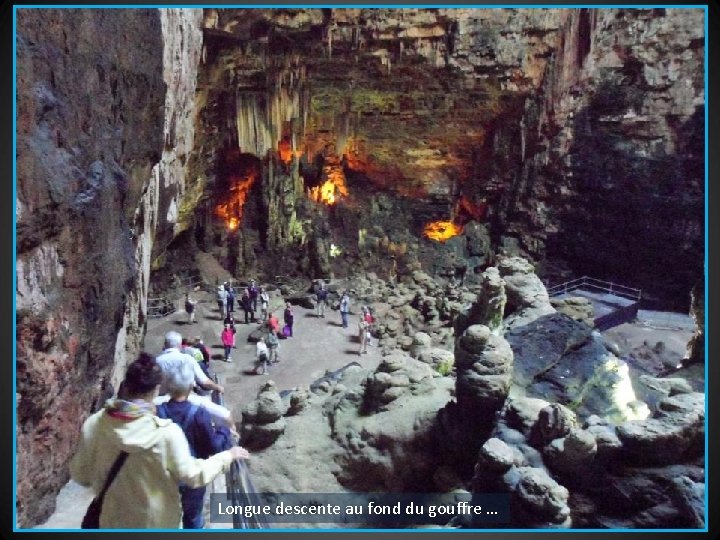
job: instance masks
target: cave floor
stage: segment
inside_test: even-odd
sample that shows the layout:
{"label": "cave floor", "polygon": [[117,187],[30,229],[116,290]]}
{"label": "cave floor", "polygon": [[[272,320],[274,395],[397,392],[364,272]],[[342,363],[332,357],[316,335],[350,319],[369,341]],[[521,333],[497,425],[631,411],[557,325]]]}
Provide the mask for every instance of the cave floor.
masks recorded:
{"label": "cave floor", "polygon": [[[152,354],[161,353],[164,334],[170,330],[177,330],[185,337],[201,336],[213,359],[211,363],[225,389],[225,405],[234,411],[235,420],[241,420],[239,407],[252,401],[262,386],[269,380],[274,381],[278,391],[307,386],[325,375],[327,370],[334,371],[352,362],[358,362],[365,367],[374,370],[382,358],[376,339],[366,354],[358,355],[359,345],[356,335],[358,315],[351,313],[347,330],[341,327],[339,312],[327,309],[325,318],[316,318],[314,310],[293,306],[295,316],[294,337],[280,342],[279,356],[281,361],[273,366],[269,376],[251,374],[254,364],[255,344],[247,341],[248,335],[259,326],[255,323],[236,325],[236,348],[232,352],[233,363],[224,363],[220,334],[223,326],[213,294],[199,293],[195,324],[186,324],[187,316],[184,311],[179,311],[165,317],[149,320],[145,342],[146,351]],[[78,529],[86,509],[92,499],[92,492],[70,480],[58,495],[56,509],[47,521],[35,528]],[[208,493],[225,491],[225,477],[221,474],[208,489]],[[231,524],[211,524],[206,522],[206,528],[230,528]],[[236,321],[241,318],[242,311],[235,310]]]}

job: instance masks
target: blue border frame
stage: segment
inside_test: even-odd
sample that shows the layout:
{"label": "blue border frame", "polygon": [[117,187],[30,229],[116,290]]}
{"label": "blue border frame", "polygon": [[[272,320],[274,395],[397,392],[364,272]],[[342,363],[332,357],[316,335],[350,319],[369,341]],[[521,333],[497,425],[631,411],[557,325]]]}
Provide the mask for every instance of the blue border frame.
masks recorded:
{"label": "blue border frame", "polygon": [[[708,517],[709,513],[708,488],[709,451],[708,438],[708,378],[709,374],[708,355],[708,230],[709,225],[708,184],[709,169],[708,128],[708,65],[709,45],[708,41],[709,23],[708,18],[709,6],[701,4],[660,4],[662,8],[689,9],[704,9],[705,48],[704,52],[705,86],[704,90],[705,110],[705,264],[704,272],[705,344],[705,529],[336,529],[252,529],[247,532],[260,533],[289,532],[318,533],[322,532],[345,533],[389,532],[394,533],[484,533],[488,532],[503,533],[525,532],[542,533],[647,533],[651,532],[664,533],[676,532],[689,533],[704,533],[709,531]],[[13,288],[16,294],[13,298],[13,335],[17,335],[17,9],[120,9],[185,8],[246,8],[250,9],[287,8],[287,4],[122,4],[111,5],[73,4],[65,5],[42,4],[13,5],[13,182]],[[17,528],[17,341],[13,340],[13,532],[28,532],[33,533],[56,532],[90,533],[123,532],[223,533],[238,532],[234,529],[97,529],[53,529]],[[439,4],[421,4],[422,8],[475,8],[479,9],[516,8],[619,9],[649,9],[657,6],[650,4],[551,4],[543,5],[521,4]],[[371,4],[365,5],[335,3],[331,4],[305,4],[298,7],[309,8],[339,7],[344,8],[405,8],[414,6],[391,4]]]}

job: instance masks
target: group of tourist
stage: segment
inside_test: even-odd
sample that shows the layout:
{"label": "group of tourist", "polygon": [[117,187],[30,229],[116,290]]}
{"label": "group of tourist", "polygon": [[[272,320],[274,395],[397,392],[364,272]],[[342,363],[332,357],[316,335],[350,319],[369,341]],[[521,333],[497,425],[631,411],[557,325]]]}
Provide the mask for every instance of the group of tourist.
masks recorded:
{"label": "group of tourist", "polygon": [[227,470],[232,461],[250,457],[245,449],[233,443],[237,435],[230,410],[195,392],[195,388],[224,392],[223,388],[208,378],[197,359],[183,351],[183,342],[179,333],[172,331],[166,334],[164,351],[156,359],[144,352],[129,366],[116,398],[108,400],[103,408],[89,417],[83,425],[78,448],[70,464],[72,478],[81,485],[94,487],[100,503],[99,528],[178,528],[202,528],[205,487],[220,473]]}
{"label": "group of tourist", "polygon": [[[248,458],[248,451],[234,444],[238,434],[230,411],[210,398],[209,393],[223,394],[224,388],[211,377],[210,353],[200,336],[185,341],[176,330],[165,334],[164,350],[155,358],[143,352],[129,367],[115,399],[108,400],[103,408],[85,421],[77,451],[71,463],[71,476],[81,485],[92,486],[101,499],[100,528],[174,528],[180,526],[191,529],[203,527],[203,505],[206,486],[234,460]],[[253,321],[258,299],[261,310],[263,335],[256,343],[256,372],[268,375],[272,364],[279,362],[279,339],[293,337],[294,311],[288,301],[283,314],[284,328],[270,309],[268,293],[252,281],[239,300],[247,322]],[[218,309],[224,318],[221,336],[225,361],[230,362],[236,332],[234,318],[235,290],[226,283],[218,288]],[[364,354],[371,343],[374,318],[369,307],[363,306],[358,324],[359,354]],[[316,290],[316,316],[324,318],[329,294],[323,283]],[[344,291],[339,306],[343,328],[348,328],[349,294]],[[195,322],[195,301],[189,292],[185,298],[189,324]]]}

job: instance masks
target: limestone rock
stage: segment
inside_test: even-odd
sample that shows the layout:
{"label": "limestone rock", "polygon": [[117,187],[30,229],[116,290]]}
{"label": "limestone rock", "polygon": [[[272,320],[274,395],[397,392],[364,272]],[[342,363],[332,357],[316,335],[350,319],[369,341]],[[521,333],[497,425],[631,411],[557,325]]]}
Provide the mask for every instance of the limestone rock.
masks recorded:
{"label": "limestone rock", "polygon": [[705,518],[705,483],[695,482],[686,476],[681,476],[672,480],[673,488],[671,492],[671,497],[679,511],[680,515],[686,516],[688,527],[697,528],[704,528],[706,523]]}
{"label": "limestone rock", "polygon": [[705,322],[704,287],[704,280],[699,280],[693,287],[691,293],[691,302],[690,313],[695,323],[695,330],[692,337],[688,343],[686,355],[683,361],[683,365],[701,364],[705,362],[705,342],[704,338],[705,330],[704,326]]}
{"label": "limestone rock", "polygon": [[520,397],[507,400],[502,412],[501,416],[509,427],[516,429],[526,436],[529,436],[539,417],[541,411],[550,405],[547,401],[541,399]]}
{"label": "limestone rock", "polygon": [[251,449],[261,449],[271,445],[284,431],[286,423],[283,417],[287,408],[276,389],[273,381],[268,381],[259,392],[256,400],[242,408],[241,415],[242,419],[241,434],[243,445]]}
{"label": "limestone rock", "polygon": [[623,445],[624,454],[630,459],[659,464],[678,463],[685,459],[688,452],[701,452],[704,434],[705,406],[705,395],[700,393],[689,393],[667,398],[661,401],[654,416],[645,420],[627,422],[617,427],[617,434]]}
{"label": "limestone rock", "polygon": [[549,303],[559,312],[565,314],[577,321],[585,324],[591,328],[594,327],[594,307],[592,303],[589,299],[582,297],[569,297],[564,299],[551,298]]}
{"label": "limestone rock", "polygon": [[413,342],[409,352],[413,358],[418,358],[420,354],[431,347],[432,343],[432,339],[427,333],[423,332],[417,332],[413,337]]}
{"label": "limestone rock", "polygon": [[363,410],[368,413],[387,410],[387,405],[407,393],[416,395],[432,391],[434,385],[432,371],[427,365],[401,353],[395,353],[385,357],[372,375],[368,376],[364,383]]}
{"label": "limestone rock", "polygon": [[455,360],[454,353],[451,351],[437,347],[432,347],[420,353],[417,359],[420,361],[430,365],[435,371],[442,375],[449,375],[452,371]]}
{"label": "limestone rock", "polygon": [[519,458],[516,450],[509,446],[504,442],[497,438],[491,438],[482,446],[478,455],[478,460],[476,466],[476,470],[482,471],[482,474],[491,473],[503,473],[514,465],[518,465],[523,459]]}
{"label": "limestone rock", "polygon": [[527,467],[513,467],[506,473],[504,480],[511,493],[511,500],[517,504],[517,512],[512,518],[525,525],[543,526],[541,525],[569,526],[570,509],[568,505],[569,492],[565,487],[559,484],[542,469]]}
{"label": "limestone rock", "polygon": [[497,268],[491,266],[481,275],[481,289],[467,313],[463,313],[458,319],[455,325],[455,331],[459,336],[468,326],[478,324],[487,326],[494,334],[502,334],[504,312],[507,299],[505,291],[505,285]]}
{"label": "limestone rock", "polygon": [[487,326],[475,325],[468,328],[458,341],[455,352],[457,367],[456,394],[460,408],[482,415],[495,412],[501,407],[508,393],[512,373],[513,353],[505,338],[491,334]]}
{"label": "limestone rock", "polygon": [[513,257],[499,256],[497,266],[500,275],[505,281],[506,290],[508,294],[508,310],[513,311],[534,305],[549,304],[549,297],[540,279],[536,276],[534,266],[528,261],[520,257]]}
{"label": "limestone rock", "polygon": [[300,413],[306,409],[309,405],[310,395],[308,391],[303,389],[304,390],[297,390],[292,393],[290,397],[290,405],[288,409],[286,414],[289,416],[296,415]]}
{"label": "limestone rock", "polygon": [[545,407],[539,411],[538,419],[531,434],[531,441],[536,447],[540,446],[544,446],[553,440],[565,436],[570,433],[571,429],[577,426],[577,419],[575,413],[566,407],[556,402]]}
{"label": "limestone rock", "polygon": [[544,450],[544,455],[547,459],[548,465],[553,471],[559,471],[564,478],[578,479],[591,468],[598,446],[594,436],[590,431],[574,428],[564,437],[552,440]]}

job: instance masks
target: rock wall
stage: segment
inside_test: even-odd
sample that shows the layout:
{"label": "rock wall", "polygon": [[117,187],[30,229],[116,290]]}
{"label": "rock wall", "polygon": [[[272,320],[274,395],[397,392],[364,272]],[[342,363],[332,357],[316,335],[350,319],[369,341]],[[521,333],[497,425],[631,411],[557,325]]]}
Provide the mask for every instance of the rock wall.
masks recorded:
{"label": "rock wall", "polygon": [[[546,275],[557,280],[567,276],[557,270],[564,267],[573,275],[592,275],[644,289],[644,299],[683,310],[688,308],[689,291],[702,272],[703,253],[704,111],[703,66],[704,56],[703,11],[679,9],[580,9],[570,11],[562,29],[560,42],[547,67],[540,92],[527,98],[521,114],[498,125],[486,154],[506,156],[490,168],[489,174],[470,188],[489,201],[489,216],[495,234],[518,239],[521,251],[544,263]],[[656,268],[673,268],[658,277]]]}
{"label": "rock wall", "polygon": [[[185,227],[186,213],[196,206],[197,191],[190,188],[199,181],[190,176],[189,161],[194,145],[196,114],[195,94],[202,43],[202,9],[160,9],[160,15],[163,43],[162,76],[166,86],[164,101],[162,154],[144,184],[144,190],[134,212],[131,232],[135,244],[134,261],[137,275],[128,294],[122,325],[117,335],[112,383],[116,389],[124,375],[127,364],[131,362],[141,348],[147,312],[147,302],[152,262]],[[152,344],[156,349],[161,344]]]}
{"label": "rock wall", "polygon": [[[206,64],[200,74],[201,150],[194,166],[210,187],[224,189],[223,153],[231,149],[263,161],[238,232],[228,232],[213,213],[215,200],[207,200],[201,225],[204,248],[218,256],[228,269],[243,274],[262,272],[264,253],[281,250],[268,260],[288,262],[283,271],[317,272],[331,242],[344,254],[329,265],[342,272],[390,254],[371,250],[363,240],[374,236],[418,254],[427,270],[446,254],[422,238],[424,225],[435,220],[478,221],[488,226],[493,249],[522,255],[542,264],[542,274],[552,280],[588,274],[644,288],[646,300],[686,310],[691,286],[700,274],[703,249],[703,11],[699,9],[337,9],[207,9],[204,23]],[[339,163],[347,181],[337,210],[309,200],[307,192],[327,179],[327,165]],[[389,195],[392,212],[382,212],[375,194]],[[675,268],[667,279],[656,279],[653,269],[659,266]],[[344,232],[358,228],[358,237]]]}
{"label": "rock wall", "polygon": [[199,47],[199,10],[131,10],[19,9],[17,24],[18,154],[17,165],[17,364],[18,524],[25,527],[41,521],[52,512],[56,493],[68,479],[67,463],[74,450],[81,421],[97,408],[116,382],[125,359],[136,352],[144,328],[145,297],[155,225],[173,221],[169,194],[183,194],[181,164],[192,140],[191,117],[197,56],[191,49]]}

